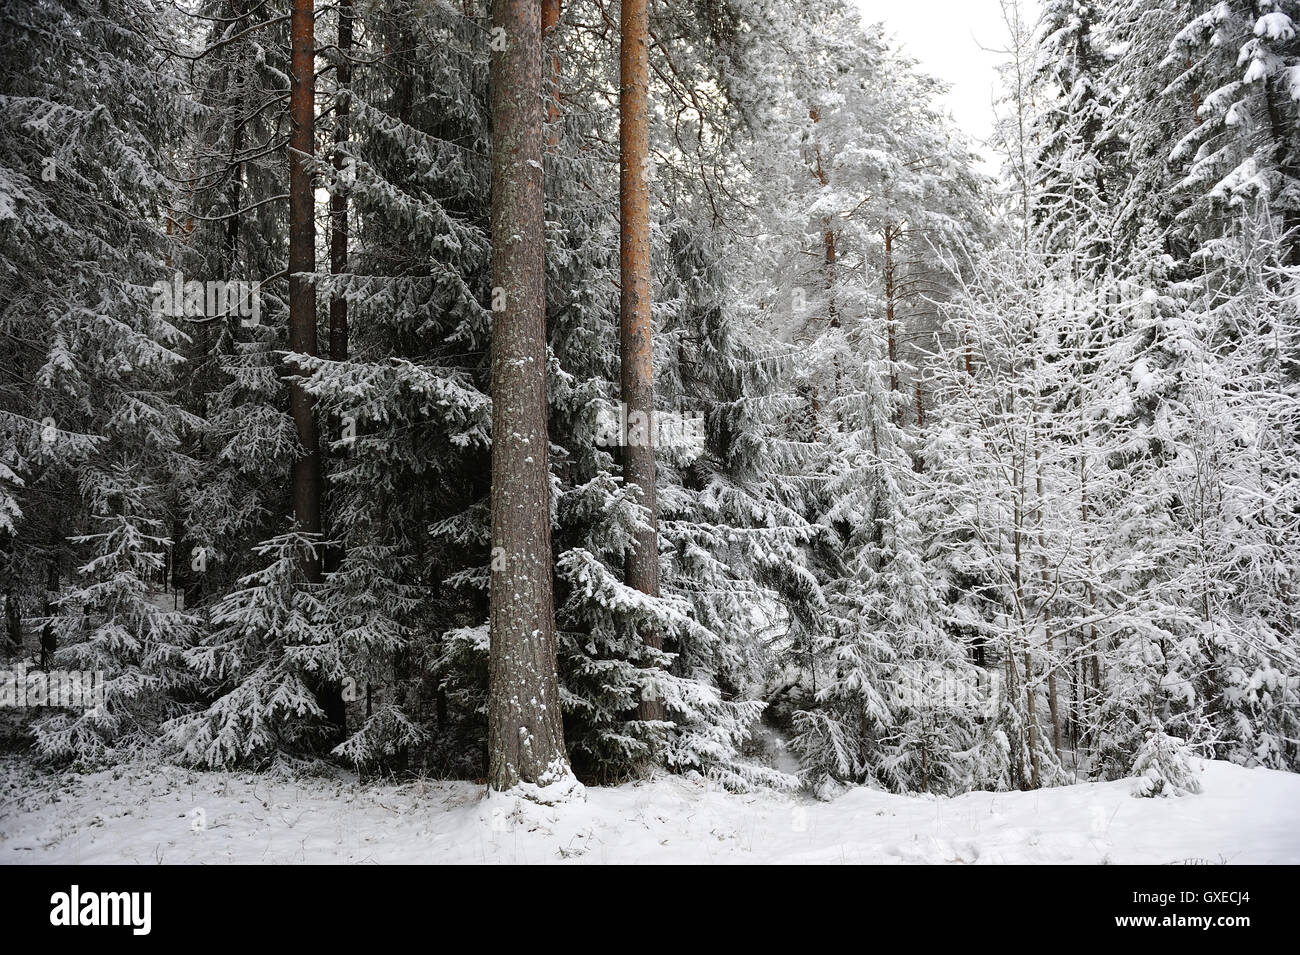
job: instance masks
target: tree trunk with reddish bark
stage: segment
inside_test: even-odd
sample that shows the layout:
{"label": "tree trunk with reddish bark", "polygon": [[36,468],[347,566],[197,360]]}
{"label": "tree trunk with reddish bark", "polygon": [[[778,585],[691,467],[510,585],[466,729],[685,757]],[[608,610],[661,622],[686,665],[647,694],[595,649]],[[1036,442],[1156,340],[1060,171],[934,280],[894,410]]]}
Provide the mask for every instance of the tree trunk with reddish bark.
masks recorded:
{"label": "tree trunk with reddish bark", "polygon": [[[351,0],[342,0],[339,9],[338,44],[340,59],[337,71],[338,90],[335,107],[336,124],[333,163],[336,172],[342,174],[346,165],[345,147],[349,134],[351,67],[349,59],[353,38],[353,14]],[[347,273],[348,239],[348,202],[345,188],[335,188],[331,196],[330,216],[331,226],[331,274],[335,276]],[[348,303],[344,296],[336,291],[331,295],[329,317],[329,357],[336,362],[348,358]]]}
{"label": "tree trunk with reddish bark", "polygon": [[[559,99],[560,63],[558,55],[552,53],[549,59],[550,78],[553,91],[547,99],[547,124],[548,128],[547,141],[548,148],[553,150],[558,144],[559,136],[557,123],[560,115]],[[561,13],[561,0],[542,0],[542,30],[544,39],[559,21]]]}
{"label": "tree trunk with reddish bark", "polygon": [[[335,119],[333,163],[336,174],[336,183],[330,198],[330,272],[335,279],[347,273],[348,245],[348,201],[346,191],[350,184],[342,179],[347,163],[345,148],[349,135],[351,64],[348,58],[351,54],[353,38],[353,10],[351,0],[341,0],[338,15],[337,47],[340,58],[336,72]],[[332,361],[345,361],[349,354],[348,321],[348,301],[335,287],[331,292],[328,317],[329,357]],[[332,544],[324,553],[324,568],[327,573],[336,570],[342,563],[344,550],[341,544]],[[341,457],[346,452],[335,452],[335,457]]]}
{"label": "tree trunk with reddish bark", "polygon": [[[648,162],[649,118],[648,0],[624,0],[621,13],[620,76],[620,163],[621,389],[629,426],[623,454],[624,482],[641,490],[642,502],[649,511],[649,527],[639,537],[626,565],[626,584],[652,596],[659,596],[659,571],[654,434],[650,261],[649,170]],[[663,720],[663,703],[649,694],[643,694],[637,713],[642,720]],[[647,629],[640,634],[646,648],[661,649],[662,635]]]}

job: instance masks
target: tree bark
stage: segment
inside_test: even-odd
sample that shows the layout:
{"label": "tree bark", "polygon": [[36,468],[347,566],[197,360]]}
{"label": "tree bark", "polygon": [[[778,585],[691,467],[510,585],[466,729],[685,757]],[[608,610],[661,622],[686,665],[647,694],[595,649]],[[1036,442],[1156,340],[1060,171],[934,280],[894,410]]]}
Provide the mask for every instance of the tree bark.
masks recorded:
{"label": "tree bark", "polygon": [[1028,745],[1030,752],[1031,778],[1031,788],[1036,789],[1041,787],[1040,759],[1038,749],[1038,732],[1034,694],[1032,654],[1027,647],[1023,654],[1027,700]]}
{"label": "tree bark", "polygon": [[[558,55],[552,53],[549,59],[550,80],[552,85],[552,92],[547,99],[547,144],[549,149],[554,150],[558,144],[559,137],[558,122],[560,114],[559,95],[559,86],[561,75],[561,67]],[[544,39],[559,21],[561,13],[561,0],[542,0],[542,30]]]}
{"label": "tree bark", "polygon": [[[330,199],[330,271],[335,280],[348,271],[348,213],[347,184],[338,181],[346,165],[345,146],[349,137],[351,66],[349,59],[353,38],[353,10],[351,0],[340,0],[337,43],[340,58],[336,74],[335,121],[333,164],[336,174],[336,184]],[[329,307],[329,359],[337,362],[347,360],[349,352],[348,323],[348,303],[345,296],[334,287],[331,292]],[[324,556],[324,570],[331,573],[341,565],[344,555],[342,544],[335,543],[326,549]],[[342,452],[335,451],[335,457],[342,457]]]}
{"label": "tree bark", "polygon": [[889,369],[890,397],[893,404],[893,416],[895,423],[901,427],[903,415],[902,404],[897,400],[900,386],[897,359],[896,304],[895,268],[893,252],[894,227],[886,225],[884,229],[884,281],[886,302],[887,342]]}
{"label": "tree bark", "polygon": [[[1087,665],[1090,661],[1093,681],[1093,699],[1096,711],[1100,709],[1101,701],[1101,679],[1099,638],[1096,623],[1089,623],[1087,642],[1088,652],[1081,657],[1082,695],[1088,695]],[[1087,455],[1080,455],[1080,462],[1081,524],[1086,532],[1090,519],[1090,505],[1088,493],[1087,470]],[[1097,601],[1093,582],[1094,578],[1092,550],[1089,543],[1086,552],[1086,566],[1088,571],[1085,588],[1090,614],[1095,622]],[[1081,644],[1084,640],[1082,630],[1080,636]]]}
{"label": "tree bark", "polygon": [[[315,75],[314,0],[293,0],[291,19],[291,71],[289,159],[289,350],[314,357],[318,352],[316,297],[310,274],[315,272],[315,199],[312,178],[305,161],[314,154]],[[303,450],[292,469],[293,516],[301,532],[318,535],[321,531],[322,462],[313,400],[299,384],[290,384],[290,409]],[[345,730],[345,711],[340,687],[322,679],[314,690],[327,719],[339,738]],[[322,577],[322,554],[316,548],[302,557],[307,580],[318,583]]]}
{"label": "tree bark", "polygon": [[[828,308],[829,324],[831,328],[837,328],[841,325],[834,297],[837,255],[835,231],[832,227],[832,216],[826,215],[822,217],[823,234],[824,284],[828,294]],[[815,144],[815,167],[812,174],[824,188],[829,185],[829,178],[824,166],[820,143]],[[814,107],[808,114],[815,125],[820,122],[820,111]]]}
{"label": "tree bark", "polygon": [[[353,38],[353,14],[351,0],[342,0],[339,9],[338,44],[340,59],[337,71],[338,90],[335,107],[336,124],[333,163],[336,172],[343,172],[346,162],[344,147],[349,137],[351,66],[349,59]],[[348,241],[348,201],[345,189],[336,188],[331,195],[331,275],[338,276],[347,272]],[[348,356],[348,304],[346,298],[336,291],[331,295],[329,315],[329,355],[332,361],[345,361]]]}
{"label": "tree bark", "polygon": [[492,345],[493,434],[491,492],[493,564],[490,598],[489,785],[503,791],[523,782],[543,786],[569,776],[562,731],[553,609],[546,388],[542,67],[541,0],[494,0],[492,22],[506,37],[505,49],[492,54],[490,73],[492,124],[492,271],[495,302],[504,293],[504,308],[494,314]]}
{"label": "tree bark", "polygon": [[[648,165],[649,115],[648,0],[623,0],[620,25],[620,150],[621,391],[629,422],[640,422],[644,427],[630,425],[623,457],[624,484],[638,487],[649,513],[647,530],[638,535],[636,546],[626,563],[626,584],[648,595],[659,596],[659,568],[654,440],[653,375],[650,267],[649,169]],[[665,716],[661,701],[643,693],[637,713],[642,720],[661,720]],[[662,648],[662,635],[646,629],[640,635],[644,646],[656,650]]]}
{"label": "tree bark", "polygon": [[1037,534],[1040,553],[1040,584],[1043,590],[1043,615],[1048,672],[1048,691],[1049,713],[1052,726],[1054,751],[1059,762],[1061,758],[1061,728],[1059,716],[1059,704],[1054,646],[1054,637],[1051,606],[1049,598],[1051,585],[1046,552],[1043,509],[1044,489],[1037,429],[1035,428],[1034,436],[1035,446]]}
{"label": "tree bark", "polygon": [[1033,662],[1030,646],[1031,638],[1027,623],[1026,604],[1024,587],[1023,526],[1025,512],[1025,458],[1017,458],[1014,466],[1015,498],[1013,524],[1014,581],[1018,622],[1025,640],[1023,651],[1024,685],[1026,696],[1026,714],[1027,742],[1031,772],[1031,789],[1040,788],[1041,775],[1038,745]]}
{"label": "tree bark", "polygon": [[[304,159],[314,154],[314,0],[293,0],[291,19],[291,72],[289,162],[289,350],[306,355],[317,355],[317,329],[315,291],[307,274],[315,271],[315,234],[313,185]],[[303,451],[294,464],[292,476],[294,516],[302,532],[317,533],[321,530],[321,464],[313,401],[299,384],[290,384],[291,413]],[[320,555],[312,555],[304,561],[309,580],[320,579]]]}

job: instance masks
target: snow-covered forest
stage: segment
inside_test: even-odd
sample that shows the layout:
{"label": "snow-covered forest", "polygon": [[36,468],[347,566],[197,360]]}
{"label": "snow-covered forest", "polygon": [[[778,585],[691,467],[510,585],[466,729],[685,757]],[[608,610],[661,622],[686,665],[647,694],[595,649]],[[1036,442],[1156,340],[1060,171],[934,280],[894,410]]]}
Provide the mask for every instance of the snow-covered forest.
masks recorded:
{"label": "snow-covered forest", "polygon": [[1300,0],[1049,0],[1005,3],[994,137],[974,144],[939,104],[941,85],[850,0],[0,0],[0,747],[18,779],[150,764],[174,773],[349,774],[363,785],[458,780],[548,806],[647,781],[820,807],[838,800],[1119,784],[1137,796],[1200,798],[1205,761],[1300,773]]}

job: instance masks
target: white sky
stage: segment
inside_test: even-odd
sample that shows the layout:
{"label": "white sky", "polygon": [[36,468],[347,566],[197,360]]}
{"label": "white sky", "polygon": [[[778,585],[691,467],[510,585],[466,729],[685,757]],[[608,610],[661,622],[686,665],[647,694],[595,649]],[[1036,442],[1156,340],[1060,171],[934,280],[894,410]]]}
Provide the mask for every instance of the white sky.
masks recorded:
{"label": "white sky", "polygon": [[[999,0],[855,0],[866,22],[884,22],[887,31],[895,36],[909,55],[918,60],[923,70],[948,84],[950,91],[941,106],[946,107],[978,147],[992,130],[992,98],[997,82],[995,68],[1003,57],[990,51],[1005,47],[1006,33]],[[1038,0],[1021,0],[1026,19],[1037,18]]]}

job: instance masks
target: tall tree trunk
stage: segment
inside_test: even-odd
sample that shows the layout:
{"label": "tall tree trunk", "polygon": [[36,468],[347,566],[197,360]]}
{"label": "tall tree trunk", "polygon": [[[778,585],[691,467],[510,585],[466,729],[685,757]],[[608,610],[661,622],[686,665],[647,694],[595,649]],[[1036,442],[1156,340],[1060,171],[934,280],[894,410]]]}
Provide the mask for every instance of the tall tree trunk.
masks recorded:
{"label": "tall tree trunk", "polygon": [[[1090,542],[1085,553],[1087,572],[1085,590],[1091,619],[1087,639],[1088,653],[1082,654],[1080,663],[1082,681],[1081,692],[1084,697],[1088,696],[1087,666],[1090,660],[1092,672],[1094,711],[1099,711],[1101,703],[1101,681],[1099,637],[1095,621],[1097,604],[1094,586],[1093,558]],[[1086,534],[1090,518],[1090,507],[1087,478],[1087,455],[1080,455],[1080,506],[1081,524]],[[1085,636],[1080,632],[1081,645]],[[1088,728],[1084,726],[1085,737]]]}
{"label": "tall tree trunk", "polygon": [[504,31],[506,49],[492,53],[490,78],[492,122],[492,272],[495,300],[504,293],[504,308],[494,314],[492,341],[493,440],[491,494],[493,563],[490,599],[489,782],[492,789],[507,790],[522,782],[543,786],[569,775],[563,742],[553,607],[546,387],[542,75],[541,0],[493,0],[493,28]]}
{"label": "tall tree trunk", "polygon": [[1014,571],[1013,578],[1015,589],[1017,616],[1025,642],[1023,651],[1024,683],[1026,706],[1027,747],[1029,751],[1031,774],[1031,788],[1039,789],[1041,777],[1038,744],[1033,662],[1030,644],[1031,640],[1027,619],[1024,585],[1023,528],[1026,510],[1024,502],[1026,460],[1022,457],[1017,459],[1014,465],[1015,494],[1013,534]]}
{"label": "tall tree trunk", "polygon": [[[648,135],[649,103],[648,0],[623,0],[620,27],[620,153],[621,390],[629,424],[623,457],[624,482],[640,488],[650,527],[638,535],[636,547],[626,562],[626,584],[648,595],[659,596],[659,568],[654,440],[655,435],[651,312]],[[665,716],[661,701],[643,693],[637,713],[642,720],[660,720]],[[644,646],[656,650],[662,648],[662,635],[648,628],[640,634]]]}
{"label": "tall tree trunk", "polygon": [[[1009,706],[1019,712],[1018,691],[1018,679],[1014,648],[1011,631],[1006,632],[1006,641],[1004,667],[1006,674],[1006,697]],[[1016,784],[1019,788],[1024,789],[1026,784],[1023,737],[1017,732],[1012,746]]]}
{"label": "tall tree trunk", "polygon": [[[314,153],[314,0],[293,0],[291,19],[291,75],[289,161],[289,350],[308,355],[317,355],[317,324],[314,288],[307,274],[315,271],[315,232],[313,182],[304,160]],[[299,384],[290,385],[291,412],[303,451],[292,467],[293,512],[300,529],[311,534],[321,531],[321,465],[317,429],[312,400]],[[308,579],[318,580],[321,573],[319,554],[306,559]]]}
{"label": "tall tree trunk", "polygon": [[[349,137],[350,91],[352,68],[349,60],[353,39],[353,13],[351,0],[341,0],[339,9],[338,44],[340,59],[337,71],[338,92],[335,107],[336,124],[333,163],[336,172],[342,173],[346,164],[345,146]],[[331,195],[330,208],[331,232],[331,275],[336,276],[347,273],[348,242],[348,203],[346,188],[336,188]],[[345,361],[348,356],[348,304],[346,298],[336,291],[331,295],[329,314],[329,357],[334,361]]]}
{"label": "tall tree trunk", "polygon": [[1040,553],[1039,558],[1040,584],[1043,590],[1043,615],[1048,673],[1048,692],[1049,714],[1052,725],[1054,751],[1059,762],[1061,758],[1061,728],[1059,714],[1059,703],[1056,672],[1052,615],[1049,597],[1050,591],[1050,579],[1046,554],[1043,510],[1044,488],[1041,466],[1041,455],[1038,443],[1038,435],[1036,427],[1034,434],[1035,445],[1037,534]]}
{"label": "tall tree trunk", "polygon": [[[351,65],[347,57],[351,56],[353,36],[353,10],[351,0],[340,0],[337,43],[340,58],[336,74],[337,79],[333,163],[336,174],[336,185],[330,197],[330,271],[335,280],[348,271],[348,207],[347,190],[349,183],[338,181],[346,167],[346,146],[349,136]],[[331,293],[329,308],[329,359],[337,362],[347,360],[349,352],[348,323],[348,301],[335,287]],[[329,547],[324,555],[325,571],[332,572],[341,565],[344,554],[341,544]]]}
{"label": "tall tree trunk", "polygon": [[[923,397],[923,390],[921,382],[918,378],[914,385],[914,399],[916,422],[918,434],[924,432],[925,426],[925,417]],[[923,473],[925,468],[925,446],[923,442],[918,444],[917,448],[913,456],[913,470],[917,473]]]}
{"label": "tall tree trunk", "polygon": [[[840,328],[841,324],[834,292],[836,279],[837,257],[836,234],[832,226],[833,220],[829,214],[822,217],[823,235],[823,257],[824,287],[827,293],[827,303],[829,328]],[[834,394],[833,411],[837,426],[840,420],[840,411],[838,404],[841,392],[842,371],[838,355],[833,359],[834,369]],[[815,166],[812,174],[824,188],[829,184],[829,177],[824,165],[820,142],[815,144]],[[810,110],[809,115],[815,125],[820,122],[820,111],[815,107]]]}
{"label": "tall tree trunk", "polygon": [[[315,85],[314,0],[293,0],[291,19],[291,71],[289,161],[289,349],[293,352],[313,356],[318,355],[316,297],[309,275],[315,271],[315,195],[311,176],[305,160],[314,155],[314,98]],[[313,401],[299,384],[290,384],[291,413],[303,451],[292,467],[293,516],[301,532],[319,535],[321,528],[322,463]],[[345,711],[341,687],[321,680],[315,690],[321,706],[338,739],[345,729]],[[322,556],[317,549],[304,556],[304,571],[309,581],[321,580]]]}
{"label": "tall tree trunk", "polygon": [[[823,218],[823,236],[825,279],[825,287],[828,293],[828,306],[829,324],[831,328],[839,328],[841,324],[834,293],[835,288],[837,256],[836,234],[831,226],[832,222],[830,215]],[[839,376],[837,371],[837,385]]]}
{"label": "tall tree trunk", "polygon": [[[829,324],[831,328],[838,328],[841,324],[834,296],[837,257],[836,234],[832,226],[832,216],[826,215],[822,217],[823,237],[824,285],[828,293],[828,310]],[[824,166],[820,142],[815,147],[815,167],[812,174],[824,188],[829,185],[829,177]],[[820,111],[814,107],[808,114],[815,124],[820,122]]]}
{"label": "tall tree trunk", "polygon": [[[547,123],[548,129],[547,142],[548,148],[553,150],[558,144],[559,133],[557,124],[560,116],[559,95],[559,87],[561,75],[559,56],[552,52],[549,63],[550,77],[553,92],[547,99]],[[544,39],[559,21],[561,13],[561,0],[542,0],[542,30]]]}
{"label": "tall tree trunk", "polygon": [[893,240],[895,233],[892,226],[886,225],[883,235],[884,241],[884,286],[886,305],[887,335],[887,346],[891,400],[895,404],[894,417],[896,423],[901,425],[902,417],[902,408],[897,402],[897,394],[900,389],[897,361],[897,355],[895,266],[893,252]]}
{"label": "tall tree trunk", "polygon": [[1035,697],[1035,689],[1033,685],[1033,665],[1031,652],[1027,646],[1023,654],[1027,702],[1028,745],[1030,752],[1031,776],[1031,788],[1038,789],[1041,785],[1041,775]]}
{"label": "tall tree trunk", "polygon": [[237,212],[240,207],[243,183],[243,163],[236,160],[243,147],[245,136],[245,128],[243,123],[239,123],[233,133],[231,147],[231,180],[228,192],[228,203],[230,211],[225,226],[221,256],[222,267],[221,274],[226,280],[232,278],[237,254],[241,217]]}

